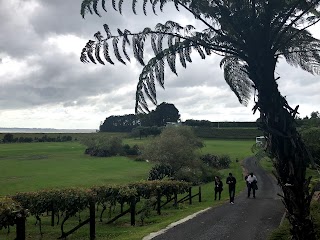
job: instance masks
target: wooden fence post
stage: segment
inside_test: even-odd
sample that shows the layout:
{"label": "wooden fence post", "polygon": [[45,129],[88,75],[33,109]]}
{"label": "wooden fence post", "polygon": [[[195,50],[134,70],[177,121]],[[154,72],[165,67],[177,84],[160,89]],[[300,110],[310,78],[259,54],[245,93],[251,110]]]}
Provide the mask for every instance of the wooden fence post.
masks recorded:
{"label": "wooden fence post", "polygon": [[189,204],[192,204],[192,190],[191,192],[192,188],[190,186],[189,189]]}
{"label": "wooden fence post", "polygon": [[132,196],[131,199],[130,209],[131,217],[131,226],[135,226],[135,222],[136,208],[136,203],[135,196]]}
{"label": "wooden fence post", "polygon": [[177,199],[177,192],[178,191],[174,190],[174,207],[177,207],[178,206]]}
{"label": "wooden fence post", "polygon": [[90,223],[89,221],[90,227],[90,240],[94,240],[96,236],[94,235],[96,235],[96,231],[95,226],[96,225],[95,218],[96,214],[94,213],[96,213],[95,208],[95,203],[92,199],[90,202]]}
{"label": "wooden fence post", "polygon": [[25,224],[26,218],[24,217],[17,217],[16,222],[16,240],[24,240],[26,239],[25,228]]}
{"label": "wooden fence post", "polygon": [[201,186],[199,186],[199,202],[203,201],[202,200],[201,191]]}
{"label": "wooden fence post", "polygon": [[161,197],[160,190],[157,190],[157,214],[160,215],[161,213]]}

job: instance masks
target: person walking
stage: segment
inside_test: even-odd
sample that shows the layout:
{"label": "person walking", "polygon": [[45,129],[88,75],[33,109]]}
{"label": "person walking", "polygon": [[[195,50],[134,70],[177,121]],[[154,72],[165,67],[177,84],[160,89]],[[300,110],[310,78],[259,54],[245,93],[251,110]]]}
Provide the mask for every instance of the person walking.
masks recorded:
{"label": "person walking", "polygon": [[255,197],[255,192],[257,189],[257,179],[255,175],[251,172],[248,176],[246,180],[247,181],[248,193],[248,198],[249,198],[251,194],[251,190],[252,190],[253,196],[254,199]]}
{"label": "person walking", "polygon": [[222,199],[221,198],[221,193],[223,190],[223,184],[219,176],[215,176],[214,185],[215,183],[215,199],[213,200],[217,200],[217,193],[218,195],[218,200]]}
{"label": "person walking", "polygon": [[236,183],[236,179],[237,178],[233,177],[232,173],[229,173],[229,175],[226,180],[226,184],[230,185],[229,186],[229,191],[230,203],[233,204],[234,204],[235,189]]}

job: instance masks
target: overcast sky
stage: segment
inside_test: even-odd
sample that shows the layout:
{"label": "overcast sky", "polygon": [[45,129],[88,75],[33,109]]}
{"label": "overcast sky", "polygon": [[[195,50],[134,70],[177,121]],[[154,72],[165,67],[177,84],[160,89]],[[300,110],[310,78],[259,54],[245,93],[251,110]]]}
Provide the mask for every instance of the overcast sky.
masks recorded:
{"label": "overcast sky", "polygon": [[[140,8],[137,16],[129,9],[124,11],[122,15],[112,10],[110,5],[108,13],[103,12],[102,19],[95,15],[88,15],[84,20],[80,15],[80,0],[0,0],[0,127],[58,128],[73,129],[98,129],[100,122],[109,116],[134,113],[136,83],[142,67],[134,61],[125,66],[117,62],[114,66],[108,65],[82,64],[79,59],[81,50],[88,40],[93,38],[93,34],[99,30],[103,30],[102,24],[107,23],[113,31],[126,28],[134,32],[142,29],[147,26],[153,28],[157,22],[163,23],[170,19],[181,23],[199,26],[192,16],[185,12],[176,12],[173,6],[165,8],[165,13],[155,16],[150,13],[148,17],[144,16]],[[247,107],[241,105],[224,80],[222,71],[219,67],[220,58],[215,56],[202,60],[194,54],[192,65],[188,65],[187,69],[178,68],[178,77],[166,71],[165,90],[158,88],[158,103],[164,102],[173,103],[179,110],[182,120],[193,119],[216,121],[254,121],[260,116],[252,114],[253,98]],[[278,82],[280,90],[286,97],[291,106],[300,105],[299,111],[301,117],[308,115],[313,111],[320,111],[320,78],[288,65],[280,60],[276,73],[281,78]],[[311,30],[320,39],[320,24]]]}

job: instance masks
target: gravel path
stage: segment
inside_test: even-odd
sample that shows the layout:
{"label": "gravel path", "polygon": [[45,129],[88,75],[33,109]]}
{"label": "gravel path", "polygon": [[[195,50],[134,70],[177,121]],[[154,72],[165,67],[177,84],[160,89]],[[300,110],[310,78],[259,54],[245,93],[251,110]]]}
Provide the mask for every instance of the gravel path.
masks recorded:
{"label": "gravel path", "polygon": [[[244,167],[250,172],[252,171],[257,176],[259,189],[256,193],[256,198],[247,198],[247,193],[245,190],[236,196],[234,205],[227,203],[204,212],[191,219],[168,230],[164,233],[151,239],[155,240],[217,240],[221,239],[258,240],[265,240],[273,229],[279,226],[284,210],[280,197],[277,195],[280,191],[273,177],[269,175],[257,164],[255,158],[248,158],[244,160]],[[226,185],[224,191],[228,191]],[[237,179],[238,182],[244,179]]]}

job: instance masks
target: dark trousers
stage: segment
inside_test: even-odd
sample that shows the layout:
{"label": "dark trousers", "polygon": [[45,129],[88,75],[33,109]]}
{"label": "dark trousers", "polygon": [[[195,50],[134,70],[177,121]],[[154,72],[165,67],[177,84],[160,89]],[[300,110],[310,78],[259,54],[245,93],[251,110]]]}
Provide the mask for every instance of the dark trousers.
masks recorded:
{"label": "dark trousers", "polygon": [[256,189],[255,190],[255,186],[252,182],[252,184],[248,184],[248,197],[250,197],[251,191],[252,188],[253,197],[255,197],[255,193]]}
{"label": "dark trousers", "polygon": [[235,187],[229,187],[229,191],[230,203],[233,202],[234,202],[235,191]]}
{"label": "dark trousers", "polygon": [[217,198],[217,194],[218,194],[218,198],[220,201],[221,197],[221,192],[223,192],[219,189],[215,189],[215,199],[214,200],[218,199]]}

